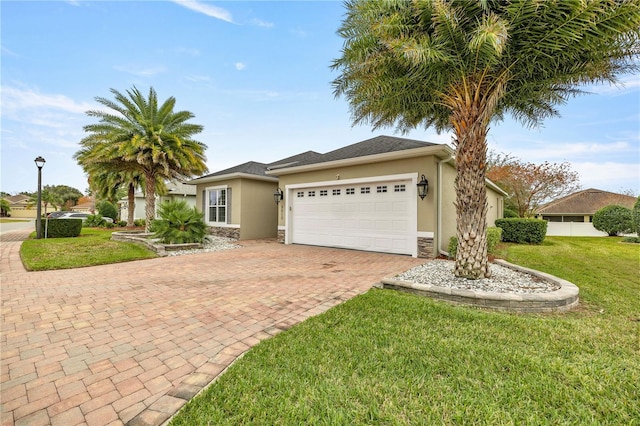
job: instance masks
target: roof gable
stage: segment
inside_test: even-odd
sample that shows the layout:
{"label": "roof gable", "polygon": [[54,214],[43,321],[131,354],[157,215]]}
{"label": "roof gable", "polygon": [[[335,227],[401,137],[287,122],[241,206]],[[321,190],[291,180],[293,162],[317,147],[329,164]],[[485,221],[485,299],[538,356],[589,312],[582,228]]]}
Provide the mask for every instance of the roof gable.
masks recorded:
{"label": "roof gable", "polygon": [[16,204],[26,202],[30,200],[31,198],[30,196],[23,194],[17,194],[19,195],[8,196],[3,198],[10,202],[10,204]]}
{"label": "roof gable", "polygon": [[541,207],[538,211],[539,214],[593,214],[600,209],[609,205],[620,205],[628,208],[632,208],[636,201],[636,197],[591,188],[585,190],[579,191],[549,203]]}

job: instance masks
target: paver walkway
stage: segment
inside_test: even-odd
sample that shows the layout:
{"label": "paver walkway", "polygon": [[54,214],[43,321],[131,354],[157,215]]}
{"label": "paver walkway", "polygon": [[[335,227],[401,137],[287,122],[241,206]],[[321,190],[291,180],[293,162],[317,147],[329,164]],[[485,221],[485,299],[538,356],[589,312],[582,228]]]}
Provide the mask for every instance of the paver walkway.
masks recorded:
{"label": "paver walkway", "polygon": [[160,425],[177,412],[186,401],[207,385],[239,356],[258,342],[367,290],[382,278],[403,271],[424,261],[409,257],[315,247],[284,245],[267,240],[243,242],[239,249],[61,271],[25,272],[19,257],[19,246],[28,231],[17,231],[2,235],[0,270],[2,307],[1,330],[1,425]]}

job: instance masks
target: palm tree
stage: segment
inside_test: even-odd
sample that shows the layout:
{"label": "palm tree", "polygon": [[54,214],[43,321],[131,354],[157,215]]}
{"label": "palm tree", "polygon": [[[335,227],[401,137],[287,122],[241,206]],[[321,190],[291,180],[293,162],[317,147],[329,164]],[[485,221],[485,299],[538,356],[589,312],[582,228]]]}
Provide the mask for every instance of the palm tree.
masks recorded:
{"label": "palm tree", "polygon": [[640,0],[546,1],[521,0],[445,1],[439,0],[421,1],[350,0],[346,4],[347,14],[338,33],[345,39],[341,57],[335,60],[331,67],[341,73],[333,82],[336,96],[344,95],[349,101],[354,124],[369,123],[375,128],[394,126],[403,133],[420,126],[453,131],[456,150],[456,199],[458,247],[454,274],[472,279],[488,276],[486,233],[487,204],[485,183],[487,136],[490,124],[509,114],[527,126],[538,126],[545,118],[558,115],[556,106],[581,93],[580,85],[603,82],[615,83],[621,74],[638,70],[640,27]]}
{"label": "palm tree", "polygon": [[10,204],[8,200],[1,198],[0,201],[0,216],[3,217],[8,216],[11,210]]}
{"label": "palm tree", "polygon": [[189,111],[174,111],[176,99],[171,97],[159,105],[157,95],[154,89],[150,88],[147,98],[135,87],[123,94],[114,89],[109,90],[116,97],[114,101],[100,97],[96,98],[97,102],[107,107],[110,111],[94,110],[86,112],[89,116],[99,118],[98,123],[85,126],[84,131],[90,134],[80,142],[82,148],[91,151],[94,161],[98,161],[102,164],[116,164],[122,170],[139,172],[144,178],[146,207],[146,230],[155,216],[155,198],[157,182],[167,179],[184,179],[205,173],[207,170],[204,153],[206,145],[193,139],[192,136],[202,131],[204,127],[186,122],[195,116]]}

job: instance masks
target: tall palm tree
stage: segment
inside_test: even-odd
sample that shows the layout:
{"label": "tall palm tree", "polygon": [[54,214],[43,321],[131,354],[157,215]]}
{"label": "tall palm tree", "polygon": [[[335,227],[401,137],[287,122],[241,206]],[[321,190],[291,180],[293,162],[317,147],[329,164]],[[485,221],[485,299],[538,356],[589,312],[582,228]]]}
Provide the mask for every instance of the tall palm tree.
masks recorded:
{"label": "tall palm tree", "polygon": [[145,211],[147,231],[155,215],[155,198],[157,182],[167,179],[185,179],[207,172],[205,153],[206,145],[191,138],[203,130],[201,125],[186,123],[195,116],[190,111],[174,111],[176,99],[172,96],[160,105],[154,88],[150,88],[146,98],[135,86],[124,94],[114,89],[110,90],[114,97],[114,101],[97,96],[96,101],[108,108],[108,111],[94,110],[86,112],[89,116],[98,118],[98,123],[85,126],[84,129],[89,135],[80,142],[82,148],[90,149],[95,156],[102,159],[102,164],[118,162],[123,169],[139,172],[144,177],[146,209]]}
{"label": "tall palm tree", "polygon": [[349,100],[354,124],[369,123],[375,128],[394,126],[402,132],[421,126],[453,131],[456,150],[456,200],[458,245],[455,269],[456,276],[474,279],[488,276],[486,233],[487,204],[485,183],[487,136],[490,124],[509,114],[527,126],[537,126],[547,117],[558,115],[556,107],[581,92],[580,85],[598,82],[616,82],[621,74],[638,70],[640,27],[640,0],[547,1],[521,0],[444,1],[440,0],[409,1],[351,0],[346,3],[347,14],[338,32],[345,40],[341,56],[331,66],[340,73],[333,83],[336,96],[344,95]]}

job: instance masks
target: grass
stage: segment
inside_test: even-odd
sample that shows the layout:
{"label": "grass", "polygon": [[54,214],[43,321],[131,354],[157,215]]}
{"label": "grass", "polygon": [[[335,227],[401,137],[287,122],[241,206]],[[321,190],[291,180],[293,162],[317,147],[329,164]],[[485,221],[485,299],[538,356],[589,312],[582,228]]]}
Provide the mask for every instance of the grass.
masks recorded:
{"label": "grass", "polygon": [[498,252],[509,261],[555,274],[576,283],[581,289],[581,307],[572,313],[547,315],[518,315],[450,305],[412,295],[386,290],[372,290],[255,346],[200,396],[193,400],[172,420],[171,425],[304,424],[373,424],[396,425],[433,424],[597,424],[624,425],[640,424],[640,317],[639,246],[620,244],[620,238],[577,238],[549,237],[542,246],[501,245]]}
{"label": "grass", "polygon": [[27,270],[36,271],[58,269],[65,269],[116,263],[158,257],[154,252],[140,245],[133,243],[119,242],[110,240],[113,231],[95,228],[83,228],[79,237],[69,238],[30,239],[23,242],[20,249],[21,258]]}
{"label": "grass", "polygon": [[4,218],[0,218],[0,223],[7,223],[24,222],[28,222],[29,220],[11,219]]}

